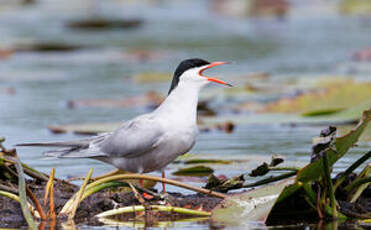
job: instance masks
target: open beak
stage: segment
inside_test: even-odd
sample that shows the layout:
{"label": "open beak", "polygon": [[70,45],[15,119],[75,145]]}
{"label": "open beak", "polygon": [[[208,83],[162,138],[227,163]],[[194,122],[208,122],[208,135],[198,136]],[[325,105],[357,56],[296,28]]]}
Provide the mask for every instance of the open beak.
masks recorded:
{"label": "open beak", "polygon": [[199,75],[203,77],[207,78],[208,81],[210,81],[225,85],[231,87],[232,87],[232,85],[216,78],[208,77],[209,76],[204,76],[203,73],[204,71],[213,67],[225,64],[229,64],[229,62],[213,62],[211,63],[207,66],[199,71]]}

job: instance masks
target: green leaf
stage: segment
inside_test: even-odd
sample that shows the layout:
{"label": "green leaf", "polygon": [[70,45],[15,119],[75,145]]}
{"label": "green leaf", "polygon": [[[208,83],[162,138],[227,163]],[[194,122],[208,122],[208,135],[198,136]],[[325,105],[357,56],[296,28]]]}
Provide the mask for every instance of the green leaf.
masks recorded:
{"label": "green leaf", "polygon": [[344,110],[344,108],[336,108],[332,109],[328,109],[316,110],[307,112],[300,114],[304,117],[312,117],[317,116],[332,115],[339,112]]}
{"label": "green leaf", "polygon": [[234,161],[230,160],[226,160],[210,159],[203,159],[195,158],[197,159],[193,159],[184,161],[184,164],[207,164],[205,163],[214,164],[230,164]]}
{"label": "green leaf", "polygon": [[[371,109],[364,111],[361,119],[358,125],[352,130],[348,133],[340,137],[336,138],[336,146],[337,154],[333,149],[328,150],[329,167],[334,164],[334,163],[347,153],[350,148],[356,143],[364,130],[367,126],[371,118]],[[296,180],[304,183],[310,181],[318,179],[323,173],[323,160],[322,158],[318,160],[309,164],[300,170],[297,175]]]}
{"label": "green leaf", "polygon": [[294,180],[290,179],[278,184],[265,186],[239,194],[231,196],[227,198],[213,210],[212,215],[212,220],[218,222],[228,225],[242,225],[247,224],[252,221],[265,221],[277,199],[286,186],[291,185]]}
{"label": "green leaf", "polygon": [[193,166],[195,167],[184,168],[180,169],[177,171],[173,173],[173,175],[180,176],[207,176],[213,173],[214,171],[212,168],[204,166]]}

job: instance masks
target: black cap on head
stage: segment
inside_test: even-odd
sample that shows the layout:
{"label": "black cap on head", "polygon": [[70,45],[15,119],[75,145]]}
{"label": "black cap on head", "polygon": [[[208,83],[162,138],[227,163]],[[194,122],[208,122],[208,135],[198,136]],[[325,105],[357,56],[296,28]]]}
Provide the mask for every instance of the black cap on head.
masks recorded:
{"label": "black cap on head", "polygon": [[174,73],[174,74],[170,89],[168,93],[169,95],[173,89],[178,85],[180,77],[184,72],[192,68],[199,67],[210,64],[209,62],[202,59],[196,58],[192,58],[194,59],[188,59],[184,60],[179,64]]}

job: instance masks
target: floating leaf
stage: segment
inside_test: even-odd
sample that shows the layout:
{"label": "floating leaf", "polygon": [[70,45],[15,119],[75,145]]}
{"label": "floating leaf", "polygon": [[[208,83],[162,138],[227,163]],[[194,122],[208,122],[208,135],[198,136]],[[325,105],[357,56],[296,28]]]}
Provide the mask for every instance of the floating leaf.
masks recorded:
{"label": "floating leaf", "polygon": [[31,52],[69,52],[77,50],[83,48],[82,46],[69,44],[52,42],[47,42],[43,43],[39,43],[23,44],[19,44],[16,48],[16,52],[24,51]]}
{"label": "floating leaf", "polygon": [[213,173],[214,171],[212,168],[204,166],[196,166],[192,167],[184,168],[177,170],[179,171],[173,172],[173,175],[180,176],[207,176]]}
{"label": "floating leaf", "polygon": [[171,80],[171,74],[167,73],[159,73],[151,72],[149,73],[142,73],[138,74],[133,77],[136,82],[141,83],[146,83],[163,82],[167,82]]}
{"label": "floating leaf", "polygon": [[206,163],[211,164],[230,164],[234,161],[229,160],[225,160],[211,159],[203,159],[195,158],[197,159],[193,159],[184,161],[184,164],[208,164]]}
{"label": "floating leaf", "polygon": [[69,27],[74,29],[95,30],[110,29],[115,28],[128,29],[135,28],[139,26],[143,23],[143,21],[139,19],[116,19],[96,18],[90,18],[86,19],[83,19],[74,21],[70,21],[67,25]]}
{"label": "floating leaf", "polygon": [[[107,123],[95,123],[77,124],[55,125],[49,125],[47,128],[52,132],[57,134],[64,133],[72,132],[72,133],[84,135],[95,135],[104,132],[109,132],[114,130],[118,128],[122,125],[122,122],[109,122]],[[234,125],[229,122],[223,122],[225,123],[221,123],[210,125],[200,125],[199,128],[202,131],[207,130],[207,131],[211,130],[215,130],[227,132],[228,133],[233,131]],[[230,127],[233,126],[232,128]]]}
{"label": "floating leaf", "polygon": [[322,113],[335,114],[346,108],[349,108],[366,102],[371,103],[370,90],[371,92],[371,83],[363,82],[356,82],[352,80],[344,80],[342,81],[337,81],[331,84],[322,83],[325,87],[321,86],[317,89],[304,93],[292,98],[282,98],[275,102],[268,104],[264,111],[269,112],[301,113],[305,115],[315,115],[319,116],[322,110]]}
{"label": "floating leaf", "polygon": [[265,221],[277,199],[282,191],[285,187],[294,181],[290,179],[275,185],[270,185],[266,186],[236,195],[231,196],[227,198],[213,210],[212,215],[212,220],[218,222],[225,224],[232,225],[242,225],[252,221]]}
{"label": "floating leaf", "polygon": [[335,108],[331,109],[327,109],[311,111],[304,113],[301,114],[302,116],[307,117],[321,116],[332,115],[339,112],[344,110],[344,108]]}
{"label": "floating leaf", "polygon": [[369,15],[371,12],[371,2],[368,0],[342,0],[340,3],[339,8],[341,13],[345,14],[354,15]]}
{"label": "floating leaf", "polygon": [[72,132],[78,134],[93,135],[104,132],[108,132],[112,131],[117,128],[118,128],[123,124],[120,122],[116,122],[111,123],[100,123],[80,124],[60,125],[52,125],[48,126],[48,128],[51,132],[56,133],[63,133]]}

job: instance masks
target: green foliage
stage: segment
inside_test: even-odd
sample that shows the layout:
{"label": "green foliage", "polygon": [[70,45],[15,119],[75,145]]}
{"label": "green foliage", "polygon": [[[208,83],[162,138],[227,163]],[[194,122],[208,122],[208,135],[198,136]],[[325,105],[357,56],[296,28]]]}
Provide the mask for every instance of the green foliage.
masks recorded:
{"label": "green foliage", "polygon": [[[329,165],[332,165],[343,156],[347,153],[350,148],[357,142],[363,131],[367,126],[371,118],[371,109],[363,112],[362,118],[358,125],[351,131],[345,135],[340,137],[336,138],[336,151],[333,149],[329,149],[327,153],[329,160]],[[323,165],[322,159],[309,164],[302,169],[298,172],[296,180],[303,183],[316,180],[324,174],[322,169]]]}
{"label": "green foliage", "polygon": [[180,176],[207,176],[213,173],[214,171],[212,168],[200,165],[201,166],[196,166],[185,168],[180,169],[175,172],[173,172],[173,175]]}

